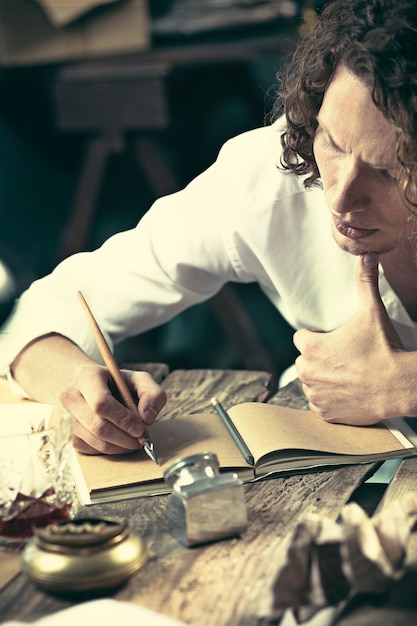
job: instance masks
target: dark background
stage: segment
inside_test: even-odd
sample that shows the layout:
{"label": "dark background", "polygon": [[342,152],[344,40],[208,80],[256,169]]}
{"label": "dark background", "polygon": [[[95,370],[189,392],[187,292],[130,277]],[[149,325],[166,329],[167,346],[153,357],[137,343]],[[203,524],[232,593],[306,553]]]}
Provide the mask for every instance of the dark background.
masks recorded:
{"label": "dark background", "polygon": [[[62,133],[57,130],[51,90],[56,67],[0,68],[0,257],[12,267],[19,280],[19,292],[34,279],[49,273],[57,262],[65,226],[73,200],[86,140],[82,133]],[[184,65],[170,72],[167,87],[171,124],[158,137],[181,187],[212,163],[225,140],[239,133],[263,125],[273,103],[276,73],[287,59],[281,55],[243,61]],[[210,305],[206,303],[190,309],[165,326],[150,332],[139,340],[130,340],[118,347],[118,358],[124,361],[141,360],[165,361],[173,368],[225,367],[238,368],[246,366],[229,341]],[[128,149],[111,157],[107,165],[97,204],[94,225],[87,249],[94,249],[115,232],[133,227],[155,199],[147,181]],[[292,344],[292,331],[255,285],[237,286],[238,296],[257,329],[261,342],[274,361],[277,375],[293,361],[296,351]],[[236,37],[236,31],[203,34],[198,37]],[[295,24],[292,20],[289,27],[293,38]],[[299,24],[303,21],[300,2]],[[154,46],[167,44],[156,40]],[[282,23],[277,29],[282,37]]]}

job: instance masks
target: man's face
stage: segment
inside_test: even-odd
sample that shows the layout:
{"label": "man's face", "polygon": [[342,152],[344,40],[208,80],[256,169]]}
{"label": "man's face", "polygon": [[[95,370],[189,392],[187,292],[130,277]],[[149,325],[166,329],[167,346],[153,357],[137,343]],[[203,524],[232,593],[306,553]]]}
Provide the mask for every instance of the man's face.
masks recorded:
{"label": "man's face", "polygon": [[412,225],[410,215],[400,196],[397,183],[398,167],[395,150],[396,138],[394,128],[374,105],[368,88],[342,65],[336,72],[326,91],[318,116],[318,125],[313,146],[315,158],[319,169],[326,201],[331,213],[333,234],[337,244],[343,249],[356,255],[371,251],[386,253],[411,236]]}

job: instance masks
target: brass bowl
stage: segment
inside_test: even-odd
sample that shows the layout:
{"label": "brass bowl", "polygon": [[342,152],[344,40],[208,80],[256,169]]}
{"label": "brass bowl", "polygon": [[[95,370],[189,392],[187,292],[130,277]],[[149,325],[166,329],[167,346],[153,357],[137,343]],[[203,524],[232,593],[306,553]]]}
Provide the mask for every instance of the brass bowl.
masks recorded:
{"label": "brass bowl", "polygon": [[143,540],[131,531],[126,521],[115,518],[81,518],[70,521],[61,522],[34,530],[34,536],[28,543],[21,556],[21,564],[22,570],[30,580],[43,589],[60,593],[85,592],[107,589],[119,586],[143,567],[147,559],[147,551]]}

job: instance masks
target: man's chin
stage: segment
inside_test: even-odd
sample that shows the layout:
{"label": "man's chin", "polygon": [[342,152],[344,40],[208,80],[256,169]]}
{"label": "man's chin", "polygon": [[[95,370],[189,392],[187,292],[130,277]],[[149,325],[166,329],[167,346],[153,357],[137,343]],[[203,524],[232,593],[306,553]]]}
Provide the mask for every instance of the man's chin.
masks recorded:
{"label": "man's chin", "polygon": [[355,256],[359,256],[364,254],[367,252],[371,251],[369,248],[361,245],[357,242],[353,242],[347,241],[344,237],[342,241],[339,237],[334,237],[335,241],[339,248],[348,253]]}
{"label": "man's chin", "polygon": [[390,251],[400,244],[387,244],[384,246],[379,247],[377,246],[368,244],[364,241],[358,241],[350,240],[345,237],[341,237],[339,233],[333,233],[334,239],[339,248],[346,252],[355,256],[360,256],[365,254],[368,252],[374,252],[380,255],[384,254]]}

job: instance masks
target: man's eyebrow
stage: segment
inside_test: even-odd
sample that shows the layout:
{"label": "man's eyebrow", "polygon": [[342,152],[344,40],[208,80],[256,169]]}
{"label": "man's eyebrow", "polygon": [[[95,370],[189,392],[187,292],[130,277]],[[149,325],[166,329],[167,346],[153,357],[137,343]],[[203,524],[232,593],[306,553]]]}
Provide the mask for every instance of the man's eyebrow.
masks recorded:
{"label": "man's eyebrow", "polygon": [[[395,160],[390,163],[389,162],[383,163],[369,163],[369,165],[375,169],[380,170],[395,171],[400,168],[398,162],[399,161]],[[327,137],[332,146],[336,150],[340,152],[345,152],[337,143],[332,136],[330,132],[319,118],[317,115],[316,119],[318,124]]]}

